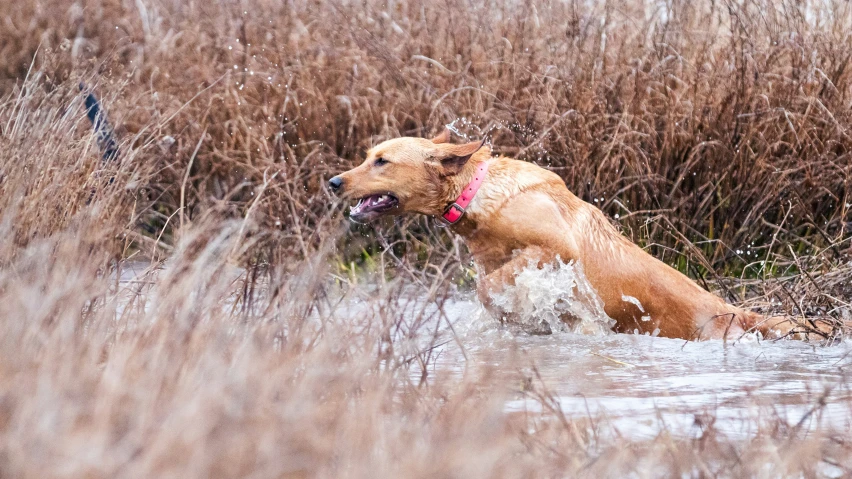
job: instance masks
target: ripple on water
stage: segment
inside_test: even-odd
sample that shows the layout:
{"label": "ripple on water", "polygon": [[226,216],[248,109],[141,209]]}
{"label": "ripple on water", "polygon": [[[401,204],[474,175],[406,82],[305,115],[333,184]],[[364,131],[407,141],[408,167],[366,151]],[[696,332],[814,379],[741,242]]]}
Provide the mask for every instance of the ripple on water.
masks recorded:
{"label": "ripple on water", "polygon": [[[546,387],[556,395],[563,412],[570,418],[603,418],[622,434],[645,436],[657,435],[663,428],[677,434],[694,435],[701,432],[696,425],[696,415],[712,414],[718,429],[734,437],[754,434],[761,423],[777,417],[796,425],[825,394],[827,405],[803,423],[809,429],[852,430],[852,403],[847,370],[852,363],[852,347],[848,341],[825,347],[793,340],[736,342],[716,340],[695,342],[641,335],[611,334],[582,334],[564,330],[549,336],[510,334],[480,311],[482,307],[472,299],[451,303],[446,309],[472,362],[490,365],[503,372],[506,387],[517,389],[519,371],[523,372],[523,363],[534,364]],[[450,347],[440,358],[437,369],[461,375],[465,367],[462,355]],[[506,403],[506,411],[536,410],[540,407],[536,402],[519,395]]]}

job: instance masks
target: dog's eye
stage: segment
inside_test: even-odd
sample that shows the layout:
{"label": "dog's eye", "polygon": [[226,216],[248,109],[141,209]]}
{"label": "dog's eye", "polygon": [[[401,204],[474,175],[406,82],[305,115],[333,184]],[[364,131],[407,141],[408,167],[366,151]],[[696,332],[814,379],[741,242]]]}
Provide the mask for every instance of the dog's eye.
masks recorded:
{"label": "dog's eye", "polygon": [[388,163],[388,161],[383,158],[380,157],[376,159],[374,163],[375,166],[380,166],[384,165]]}

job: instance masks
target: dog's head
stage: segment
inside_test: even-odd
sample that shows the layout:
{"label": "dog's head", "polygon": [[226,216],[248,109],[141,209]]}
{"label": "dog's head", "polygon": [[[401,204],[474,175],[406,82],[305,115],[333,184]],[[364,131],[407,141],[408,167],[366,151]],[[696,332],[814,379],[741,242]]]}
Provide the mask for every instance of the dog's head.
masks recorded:
{"label": "dog's head", "polygon": [[460,144],[449,143],[450,135],[449,129],[432,139],[405,137],[388,140],[369,150],[365,161],[357,167],[332,178],[328,183],[332,190],[358,202],[350,209],[350,218],[358,222],[369,221],[386,214],[399,214],[413,212],[429,215],[440,215],[447,204],[455,200],[456,196],[463,186],[457,177],[463,172],[469,159],[484,146],[483,142]]}

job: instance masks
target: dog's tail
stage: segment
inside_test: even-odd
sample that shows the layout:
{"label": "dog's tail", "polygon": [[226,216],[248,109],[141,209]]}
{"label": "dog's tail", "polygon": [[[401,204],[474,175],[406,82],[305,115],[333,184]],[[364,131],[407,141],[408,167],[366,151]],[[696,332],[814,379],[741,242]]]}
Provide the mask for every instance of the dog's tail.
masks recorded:
{"label": "dog's tail", "polygon": [[111,161],[118,157],[119,151],[114,131],[107,118],[106,113],[101,106],[97,98],[84,83],[80,83],[79,88],[85,95],[84,99],[86,108],[86,113],[92,125],[96,135],[96,139],[104,161]]}
{"label": "dog's tail", "polygon": [[[114,130],[109,122],[105,111],[96,97],[85,83],[80,83],[79,88],[85,95],[86,114],[92,125],[96,136],[96,140],[101,153],[101,157],[104,162],[108,162],[117,159],[119,155],[119,149]],[[157,230],[150,225],[145,223],[140,220],[136,224],[150,234],[156,234]],[[90,204],[95,195],[96,190],[92,189],[86,204]],[[109,183],[112,184],[115,178],[110,176]]]}

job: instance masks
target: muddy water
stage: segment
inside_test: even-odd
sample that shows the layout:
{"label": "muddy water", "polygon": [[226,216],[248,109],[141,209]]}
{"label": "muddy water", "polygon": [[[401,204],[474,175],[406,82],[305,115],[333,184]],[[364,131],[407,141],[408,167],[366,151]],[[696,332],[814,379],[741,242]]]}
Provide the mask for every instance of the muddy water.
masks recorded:
{"label": "muddy water", "polygon": [[[525,313],[531,324],[543,321],[553,322],[553,335],[537,336],[504,328],[484,311],[472,294],[459,293],[442,306],[443,316],[435,315],[442,331],[437,344],[442,343],[429,367],[432,380],[448,376],[459,378],[485,366],[497,372],[493,387],[509,392],[505,407],[506,412],[540,411],[540,404],[521,393],[525,379],[534,377],[533,364],[546,388],[554,394],[564,414],[573,419],[593,418],[604,430],[630,437],[650,437],[665,431],[681,436],[699,436],[701,431],[699,424],[715,417],[715,427],[731,437],[748,437],[777,418],[808,430],[832,430],[836,432],[852,432],[852,344],[848,339],[827,347],[791,340],[770,342],[750,335],[738,341],[690,342],[646,335],[613,334],[604,327],[609,321],[599,305],[589,299],[592,293],[580,271],[565,263],[555,269],[519,272],[518,290],[510,292],[522,298],[514,305]],[[369,313],[377,304],[359,299],[367,295],[354,294],[339,307],[341,312],[354,318]],[[425,300],[418,297],[419,288],[413,285],[410,296],[397,313],[413,317],[422,313]],[[120,281],[126,290],[136,289],[144,265],[131,265],[124,268]],[[569,310],[581,320],[571,327],[556,323],[556,315]],[[425,345],[434,340],[430,333]],[[435,331],[430,325],[422,330]]]}
{"label": "muddy water", "polygon": [[[811,430],[852,431],[852,345],[847,339],[829,347],[793,340],[765,341],[753,333],[735,341],[690,342],[647,335],[613,334],[607,327],[612,324],[579,267],[569,262],[541,270],[533,267],[517,272],[517,287],[505,294],[515,296],[514,307],[531,326],[546,320],[555,332],[546,337],[505,330],[472,297],[459,299],[444,308],[459,341],[450,344],[436,363],[436,370],[460,375],[472,364],[491,364],[505,373],[506,386],[520,388],[519,364],[534,364],[543,382],[556,397],[563,412],[570,418],[592,418],[607,423],[610,431],[633,436],[653,436],[664,430],[679,435],[701,435],[700,424],[714,418],[716,428],[732,436],[748,436],[779,418],[785,423]],[[538,410],[540,405],[521,394],[506,403],[506,411]],[[567,311],[580,320],[568,326],[554,318]],[[511,299],[494,298],[507,304]],[[625,296],[624,300],[633,302],[637,299]]]}
{"label": "muddy water", "polygon": [[[505,386],[519,390],[525,365],[534,364],[543,382],[556,397],[563,412],[572,419],[592,418],[604,422],[608,430],[627,436],[651,437],[665,430],[675,435],[696,436],[701,434],[700,424],[715,417],[715,428],[733,437],[747,437],[778,418],[791,425],[813,430],[852,431],[852,344],[846,340],[828,347],[791,340],[770,342],[751,336],[735,342],[717,340],[694,342],[642,335],[589,333],[558,331],[549,336],[536,336],[504,329],[486,315],[474,298],[460,299],[445,308],[461,345],[447,345],[435,364],[435,371],[462,376],[470,366],[487,364],[504,371]],[[540,411],[539,403],[519,393],[505,405],[507,411]],[[535,376],[527,366],[528,377]]]}

